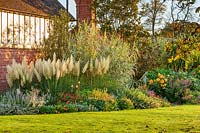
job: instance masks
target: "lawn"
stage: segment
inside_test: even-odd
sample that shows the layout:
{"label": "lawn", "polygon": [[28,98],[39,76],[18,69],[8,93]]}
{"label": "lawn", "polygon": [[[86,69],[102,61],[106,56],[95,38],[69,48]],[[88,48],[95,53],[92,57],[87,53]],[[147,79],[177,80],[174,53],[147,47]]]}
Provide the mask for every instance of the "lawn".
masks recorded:
{"label": "lawn", "polygon": [[200,105],[183,105],[185,106],[180,106],[163,108],[153,109],[137,110],[133,110],[113,112],[98,112],[76,113],[61,114],[43,115],[34,115],[4,116],[0,116],[0,132],[11,132],[15,133],[20,132],[32,132],[36,133],[43,132],[62,132],[60,133],[69,132],[132,132],[140,132],[138,133],[145,132],[183,132],[200,132]]}

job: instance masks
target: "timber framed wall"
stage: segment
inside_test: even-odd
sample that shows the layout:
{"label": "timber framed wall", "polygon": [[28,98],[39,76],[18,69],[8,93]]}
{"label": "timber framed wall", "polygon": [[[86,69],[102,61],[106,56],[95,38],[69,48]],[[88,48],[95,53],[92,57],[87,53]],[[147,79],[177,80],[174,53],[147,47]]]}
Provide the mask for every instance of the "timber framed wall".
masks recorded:
{"label": "timber framed wall", "polygon": [[46,38],[48,38],[51,26],[50,24],[51,22],[49,18],[47,17],[31,14],[26,13],[16,12],[9,10],[0,10],[0,46],[3,47],[12,47],[15,45],[17,45],[17,47],[22,47],[29,48],[33,46],[36,46],[42,43],[42,41]]}
{"label": "timber framed wall", "polygon": [[6,78],[6,71],[7,73],[6,66],[10,64],[11,64],[13,59],[20,63],[25,56],[28,62],[33,61],[40,56],[40,53],[34,47],[38,46],[42,43],[45,38],[48,38],[51,27],[51,21],[48,16],[44,16],[22,12],[18,12],[10,10],[0,9],[0,91],[5,91],[8,87],[8,86]]}

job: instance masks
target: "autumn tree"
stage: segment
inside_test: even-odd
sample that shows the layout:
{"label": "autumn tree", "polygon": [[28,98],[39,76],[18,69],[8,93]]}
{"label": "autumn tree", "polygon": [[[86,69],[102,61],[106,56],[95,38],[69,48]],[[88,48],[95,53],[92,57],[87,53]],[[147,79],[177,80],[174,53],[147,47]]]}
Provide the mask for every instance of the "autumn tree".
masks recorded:
{"label": "autumn tree", "polygon": [[141,26],[140,25],[140,20],[138,17],[138,4],[139,0],[94,0],[93,3],[93,7],[95,8],[96,12],[96,18],[97,24],[102,32],[110,32],[108,33],[116,32],[121,35],[121,37],[129,41],[132,40],[134,40],[140,30]]}
{"label": "autumn tree", "polygon": [[160,34],[159,35],[163,37],[172,38],[173,38],[173,33],[178,34],[176,35],[181,34],[183,34],[187,36],[199,36],[200,34],[200,24],[199,24],[196,22],[175,22],[173,23],[166,23],[165,27],[164,28],[160,30]]}
{"label": "autumn tree", "polygon": [[155,39],[155,28],[157,24],[160,24],[163,18],[162,14],[163,15],[165,13],[166,9],[165,1],[157,0],[150,0],[150,2],[145,2],[141,4],[142,9],[140,13],[145,19],[145,24],[148,26],[150,26],[152,33],[152,40],[154,43]]}
{"label": "autumn tree", "polygon": [[197,0],[169,0],[171,6],[170,7],[170,23],[174,24],[172,25],[173,29],[173,37],[176,37],[181,34],[177,34],[176,29],[177,29],[176,24],[180,22],[181,23],[183,24],[182,27],[180,27],[180,29],[184,27],[185,26],[184,24],[188,24],[184,22],[188,22],[192,20],[193,18],[193,14],[194,16],[193,12],[195,9],[194,5],[196,1]]}

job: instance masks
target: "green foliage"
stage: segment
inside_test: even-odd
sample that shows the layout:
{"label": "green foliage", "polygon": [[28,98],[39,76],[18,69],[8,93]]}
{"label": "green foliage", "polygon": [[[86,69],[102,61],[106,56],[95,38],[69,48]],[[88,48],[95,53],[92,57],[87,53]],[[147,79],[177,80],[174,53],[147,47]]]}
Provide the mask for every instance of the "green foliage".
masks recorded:
{"label": "green foliage", "polygon": [[131,99],[132,103],[133,102],[136,109],[141,109],[152,108],[161,107],[165,105],[167,105],[166,102],[160,99],[147,96],[145,93],[138,89],[126,89],[125,92],[127,98]]}
{"label": "green foliage", "polygon": [[[62,59],[70,56],[72,54],[74,58],[75,56],[75,60],[79,60],[81,68],[83,68],[86,64],[87,61],[89,63],[88,67],[92,66],[89,64],[95,64],[97,58],[101,59],[102,56],[109,57],[111,61],[110,66],[110,70],[107,77],[109,77],[109,81],[113,83],[115,85],[119,85],[125,82],[129,77],[129,76],[134,74],[133,68],[135,68],[136,61],[138,57],[138,50],[137,48],[133,43],[130,47],[130,44],[123,41],[119,36],[115,34],[109,35],[105,33],[103,35],[95,29],[92,29],[89,25],[85,24],[81,24],[83,25],[79,25],[78,31],[73,34],[70,35],[66,41],[62,41],[60,42],[68,42],[65,46],[65,48],[59,47],[62,51],[59,51],[59,50],[47,52],[48,54],[45,58],[51,57],[54,51],[57,55],[58,53],[58,58]],[[87,75],[83,77],[86,81],[90,81],[90,87],[92,88],[96,87],[100,88],[99,86],[103,83],[107,81],[105,80],[100,80],[104,78],[101,76],[99,76],[97,81],[99,80],[103,82],[99,82],[99,83],[95,81],[96,79],[90,75]],[[58,24],[57,26],[61,26],[57,29],[62,29],[64,28],[62,24]],[[64,35],[57,34],[55,33],[55,37],[60,36],[62,37]],[[50,46],[46,45],[51,49],[54,50],[54,46]],[[49,38],[52,44],[56,44],[55,42],[51,41],[51,38]],[[56,21],[62,21],[57,18],[56,17]],[[61,57],[61,54],[64,49],[64,55],[63,53]],[[60,32],[58,31],[54,30],[56,31],[55,32]],[[67,34],[66,32],[66,36],[68,36]],[[118,83],[116,82],[121,81]]]}
{"label": "green foliage", "polygon": [[131,109],[134,108],[134,103],[129,99],[125,97],[118,100],[118,108],[121,110],[127,109]]}
{"label": "green foliage", "polygon": [[127,1],[121,0],[111,0],[113,1],[107,0],[94,0],[93,2],[93,6],[95,9],[96,13],[97,23],[99,26],[101,31],[111,33],[111,34],[115,32],[122,36],[124,39],[128,40],[135,41],[137,35],[140,30],[141,26],[139,25],[140,21],[137,14],[138,12],[138,5],[139,0],[133,0],[135,1],[129,0],[125,0]]}
{"label": "green foliage", "polygon": [[139,55],[140,55],[137,62],[136,67],[137,67],[136,76],[134,76],[138,79],[141,78],[142,75],[147,71],[152,70],[159,67],[165,67],[167,66],[166,59],[166,52],[164,52],[164,47],[166,43],[166,40],[162,38],[157,39],[157,42],[153,43],[152,42],[150,38],[146,37],[147,38],[141,37],[137,42],[137,44],[136,44],[139,50]]}
{"label": "green foliage", "polygon": [[52,105],[48,105],[50,106],[43,106],[39,108],[39,112],[42,114],[51,114],[56,113],[56,107]]}
{"label": "green foliage", "polygon": [[77,32],[71,39],[69,43],[70,43],[69,49],[71,54],[78,59],[81,58],[80,62],[81,66],[86,65],[82,62],[87,62],[89,58],[90,59],[93,59],[98,58],[101,56],[105,56],[105,57],[109,56],[111,60],[109,73],[108,74],[114,79],[109,79],[112,80],[124,80],[132,74],[132,70],[135,66],[138,55],[138,50],[136,46],[134,44],[130,49],[130,44],[123,41],[119,36],[115,34],[109,35],[105,33],[103,35],[95,29],[93,29],[84,23],[82,26],[81,24]]}
{"label": "green foliage", "polygon": [[193,95],[194,92],[198,92],[200,90],[199,85],[200,85],[200,81],[198,77],[197,79],[192,73],[180,72],[175,72],[171,70],[160,69],[156,69],[156,70],[148,72],[146,74],[146,83],[148,82],[148,88],[149,90],[153,90],[156,94],[168,100],[173,103],[177,103],[181,104],[186,103],[195,103],[191,101],[196,98],[197,100],[198,98],[198,96]]}
{"label": "green foliage", "polygon": [[66,12],[67,11],[61,10],[59,15],[57,16],[53,16],[51,19],[52,25],[51,23],[51,28],[49,36],[49,38],[44,41],[43,46],[41,50],[42,53],[45,58],[52,58],[54,53],[56,53],[57,57],[61,59],[65,56],[68,51],[68,42],[70,35],[69,28],[70,30],[69,24],[70,18]]}
{"label": "green foliage", "polygon": [[94,107],[95,107],[100,111],[109,111],[116,110],[117,108],[117,102],[115,98],[109,94],[108,95],[107,90],[101,90],[97,89],[97,90],[94,89],[91,93],[90,95],[89,93],[88,99],[87,101],[88,105],[94,105]]}
{"label": "green foliage", "polygon": [[39,108],[39,113],[42,114],[51,114],[60,113],[64,113],[79,112],[98,111],[95,107],[86,105],[76,104],[70,104],[62,105],[64,104],[60,104],[58,105],[53,105],[43,106]]}

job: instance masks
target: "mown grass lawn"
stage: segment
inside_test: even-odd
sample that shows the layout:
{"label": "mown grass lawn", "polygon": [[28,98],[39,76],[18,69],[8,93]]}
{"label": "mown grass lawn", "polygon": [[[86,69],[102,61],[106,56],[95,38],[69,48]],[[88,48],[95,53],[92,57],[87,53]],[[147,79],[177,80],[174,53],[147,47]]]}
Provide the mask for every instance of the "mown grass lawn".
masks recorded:
{"label": "mown grass lawn", "polygon": [[45,132],[50,132],[54,133],[56,132],[60,133],[69,132],[92,132],[90,133],[97,132],[131,132],[129,133],[136,132],[140,133],[143,132],[169,132],[173,133],[182,132],[200,132],[200,105],[194,105],[196,106],[188,105],[180,106],[164,108],[153,109],[141,110],[135,110],[112,112],[106,112],[72,113],[64,114],[42,115],[30,115],[8,116],[0,116],[0,132],[12,132],[14,133],[21,132],[25,133],[30,132],[38,133]]}

